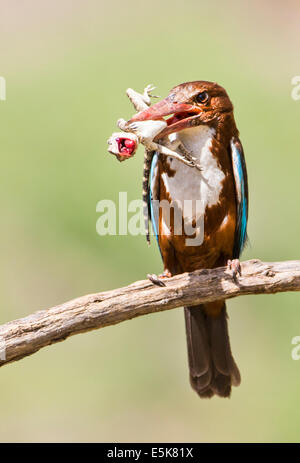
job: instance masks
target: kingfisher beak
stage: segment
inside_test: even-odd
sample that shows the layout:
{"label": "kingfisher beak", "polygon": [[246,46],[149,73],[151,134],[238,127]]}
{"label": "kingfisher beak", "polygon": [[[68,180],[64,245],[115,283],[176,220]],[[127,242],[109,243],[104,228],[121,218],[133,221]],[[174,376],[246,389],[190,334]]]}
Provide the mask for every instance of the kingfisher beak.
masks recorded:
{"label": "kingfisher beak", "polygon": [[173,116],[165,120],[167,121],[168,126],[159,133],[154,139],[158,139],[170,134],[193,126],[192,120],[199,116],[200,110],[197,106],[189,104],[175,102],[173,97],[168,96],[163,100],[138,113],[132,117],[128,123],[139,121],[154,120],[162,120],[166,116]]}

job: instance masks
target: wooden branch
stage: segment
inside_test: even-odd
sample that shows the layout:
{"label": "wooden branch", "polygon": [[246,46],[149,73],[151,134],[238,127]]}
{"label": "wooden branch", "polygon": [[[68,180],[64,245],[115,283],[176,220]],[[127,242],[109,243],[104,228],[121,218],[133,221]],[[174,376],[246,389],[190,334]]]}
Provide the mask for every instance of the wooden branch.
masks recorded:
{"label": "wooden branch", "polygon": [[256,294],[267,294],[288,291],[300,291],[300,261],[291,261],[272,263],[264,263],[258,260],[253,260],[242,263],[242,274],[236,282],[229,271],[225,268],[219,268],[211,270],[201,270],[190,273],[181,274],[166,280],[166,287],[154,286],[149,280],[139,281],[128,286],[110,291],[84,296],[46,310],[40,311],[21,319],[10,322],[0,326],[0,366],[20,359],[31,354],[48,345],[65,340],[69,336],[115,324],[142,315],[167,310],[186,305],[194,305],[220,299],[225,299],[243,295]]}

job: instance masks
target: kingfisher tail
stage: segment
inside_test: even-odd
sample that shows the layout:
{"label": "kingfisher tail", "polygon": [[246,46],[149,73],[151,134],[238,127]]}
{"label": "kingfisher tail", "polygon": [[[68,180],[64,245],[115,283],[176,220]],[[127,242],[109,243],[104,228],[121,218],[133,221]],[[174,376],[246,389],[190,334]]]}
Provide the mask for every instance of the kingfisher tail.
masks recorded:
{"label": "kingfisher tail", "polygon": [[223,397],[229,397],[231,392],[231,386],[238,386],[241,380],[239,371],[231,352],[227,323],[227,316],[225,302],[218,316],[213,316],[207,315],[205,305],[201,305],[192,307],[185,307],[185,316],[189,366],[191,387],[203,398],[209,398],[215,395]]}

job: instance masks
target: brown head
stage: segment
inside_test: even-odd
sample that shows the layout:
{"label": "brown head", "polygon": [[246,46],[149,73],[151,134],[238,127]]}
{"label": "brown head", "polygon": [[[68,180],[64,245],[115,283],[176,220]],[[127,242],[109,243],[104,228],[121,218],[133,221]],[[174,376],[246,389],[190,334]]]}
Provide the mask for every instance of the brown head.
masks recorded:
{"label": "brown head", "polygon": [[232,114],[233,106],[224,88],[216,83],[205,81],[195,81],[181,84],[173,88],[165,99],[159,102],[145,110],[135,115],[129,122],[161,119],[166,116],[172,116],[167,119],[168,126],[156,137],[159,138],[174,132],[199,125],[206,124],[217,127],[219,121],[223,120],[223,116],[227,114]]}

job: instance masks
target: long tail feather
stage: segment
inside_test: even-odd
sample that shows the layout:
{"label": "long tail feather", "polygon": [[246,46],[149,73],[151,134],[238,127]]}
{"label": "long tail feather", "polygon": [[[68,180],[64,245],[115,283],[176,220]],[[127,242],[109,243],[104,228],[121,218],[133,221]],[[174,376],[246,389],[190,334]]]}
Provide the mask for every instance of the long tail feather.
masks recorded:
{"label": "long tail feather", "polygon": [[185,308],[186,333],[187,337],[188,355],[191,385],[200,397],[211,397],[216,394],[222,397],[229,397],[231,392],[231,385],[237,386],[241,383],[240,374],[231,352],[229,337],[228,333],[226,308],[224,304],[219,315],[212,317],[207,314],[204,305]]}

